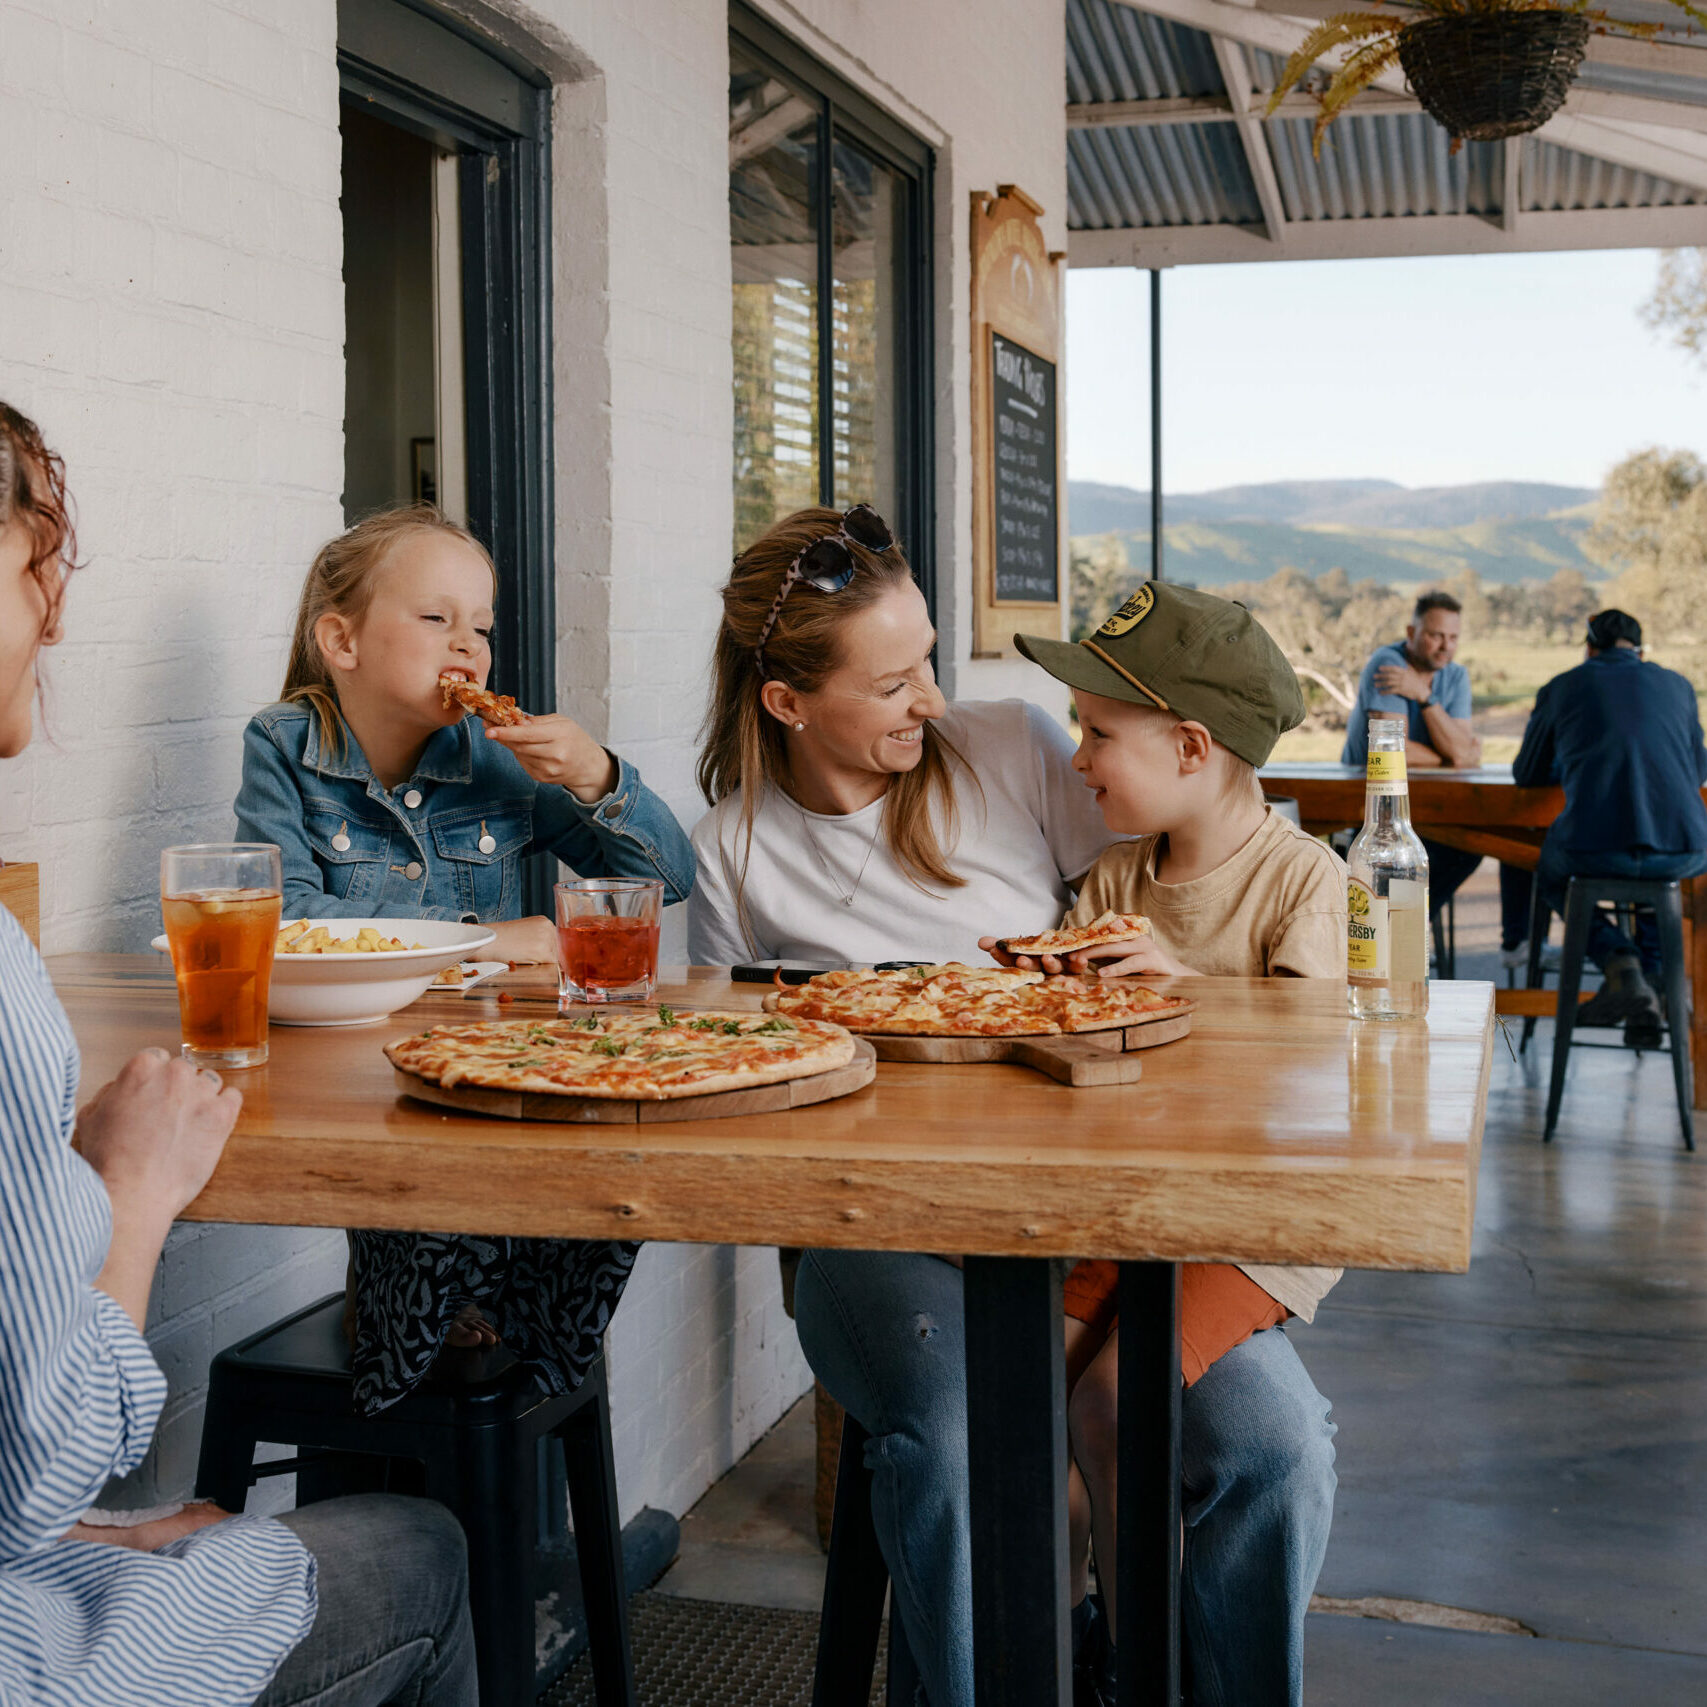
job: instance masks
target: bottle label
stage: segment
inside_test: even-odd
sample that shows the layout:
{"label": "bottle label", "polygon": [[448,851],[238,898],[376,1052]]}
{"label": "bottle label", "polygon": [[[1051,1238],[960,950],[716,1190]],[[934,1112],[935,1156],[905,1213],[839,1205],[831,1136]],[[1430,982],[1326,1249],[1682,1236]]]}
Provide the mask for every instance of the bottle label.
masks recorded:
{"label": "bottle label", "polygon": [[1362,882],[1354,878],[1348,880],[1348,971],[1351,975],[1365,978],[1384,979],[1389,978],[1390,942],[1387,899],[1377,896]]}
{"label": "bottle label", "polygon": [[1401,796],[1407,793],[1406,757],[1403,751],[1396,752],[1371,750],[1367,755],[1366,778],[1366,791],[1368,795]]}

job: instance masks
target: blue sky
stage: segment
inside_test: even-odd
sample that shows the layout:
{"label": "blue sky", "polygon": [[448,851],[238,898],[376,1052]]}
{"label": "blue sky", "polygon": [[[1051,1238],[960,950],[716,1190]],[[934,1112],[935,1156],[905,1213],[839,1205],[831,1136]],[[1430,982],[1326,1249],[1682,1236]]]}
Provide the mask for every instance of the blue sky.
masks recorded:
{"label": "blue sky", "polygon": [[[1707,453],[1707,374],[1640,322],[1636,313],[1657,275],[1654,251],[1609,252],[1182,268],[1164,273],[1164,491],[1187,492],[1246,482],[1297,478],[1384,477],[1412,487],[1512,478],[1596,487],[1608,467],[1633,450],[1653,443]],[[1148,488],[1148,274],[1126,269],[1084,269],[1067,275],[1067,458],[1070,477]]]}

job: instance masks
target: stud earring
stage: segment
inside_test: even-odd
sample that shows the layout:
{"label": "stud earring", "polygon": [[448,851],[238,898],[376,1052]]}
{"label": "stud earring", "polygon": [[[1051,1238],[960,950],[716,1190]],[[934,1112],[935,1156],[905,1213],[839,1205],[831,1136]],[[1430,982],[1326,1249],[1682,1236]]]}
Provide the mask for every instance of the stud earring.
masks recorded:
{"label": "stud earring", "polygon": [[803,722],[799,721],[796,721],[793,726],[795,731],[798,732],[803,731],[805,726]]}

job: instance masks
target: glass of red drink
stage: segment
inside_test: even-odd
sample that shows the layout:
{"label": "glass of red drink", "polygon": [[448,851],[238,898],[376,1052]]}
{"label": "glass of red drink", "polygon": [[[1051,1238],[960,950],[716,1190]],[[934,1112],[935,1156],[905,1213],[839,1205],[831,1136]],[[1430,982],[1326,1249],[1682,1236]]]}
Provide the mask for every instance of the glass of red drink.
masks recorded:
{"label": "glass of red drink", "polygon": [[580,879],[555,885],[556,919],[560,944],[560,1004],[650,1000],[656,986],[664,883],[659,879]]}
{"label": "glass of red drink", "polygon": [[184,1056],[198,1065],[226,1070],[263,1065],[268,1057],[268,999],[282,900],[280,849],[274,844],[205,844],[164,849],[161,866],[162,913],[178,989]]}

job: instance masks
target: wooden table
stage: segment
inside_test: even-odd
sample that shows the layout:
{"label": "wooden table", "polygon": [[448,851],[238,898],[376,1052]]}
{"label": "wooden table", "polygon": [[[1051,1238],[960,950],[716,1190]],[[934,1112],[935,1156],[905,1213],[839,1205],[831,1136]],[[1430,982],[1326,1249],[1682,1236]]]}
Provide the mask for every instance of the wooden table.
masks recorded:
{"label": "wooden table", "polygon": [[[1408,779],[1413,826],[1426,838],[1534,871],[1545,832],[1565,806],[1563,790],[1555,786],[1529,788],[1516,786],[1510,766],[1487,766],[1472,770],[1412,768]],[[1363,823],[1365,778],[1362,767],[1302,762],[1267,766],[1260,772],[1267,792],[1296,799],[1305,830],[1324,835]],[[1707,877],[1685,880],[1692,1004],[1691,1037],[1695,1107],[1707,1107]],[[1524,992],[1500,992],[1502,1013],[1552,1015],[1554,997],[1523,1001]]]}
{"label": "wooden table", "polygon": [[[876,1082],[849,1098],[790,1113],[632,1127],[564,1127],[459,1116],[398,1096],[380,1043],[429,1021],[547,1012],[522,991],[506,1006],[492,994],[428,997],[387,1025],[349,1030],[273,1029],[270,1065],[237,1075],[246,1103],[220,1169],[187,1218],[240,1222],[965,1253],[977,1698],[981,1707],[1068,1704],[1065,1386],[1060,1326],[1063,1265],[1052,1258],[1096,1255],[1122,1261],[1122,1627],[1156,1672],[1122,1677],[1121,1702],[1178,1700],[1178,1262],[1210,1259],[1461,1271],[1468,1263],[1492,1034],[1491,985],[1437,985],[1426,1024],[1353,1026],[1337,981],[1190,979],[1199,1006],[1193,1036],[1147,1055],[1140,1083],[1074,1091],[1022,1067],[879,1065]],[[175,998],[157,959],[67,955],[50,964],[82,1048],[85,1084],[100,1084],[137,1048],[178,1042]],[[730,984],[721,972],[670,972],[658,994],[675,1005],[755,1006],[763,988]]]}

